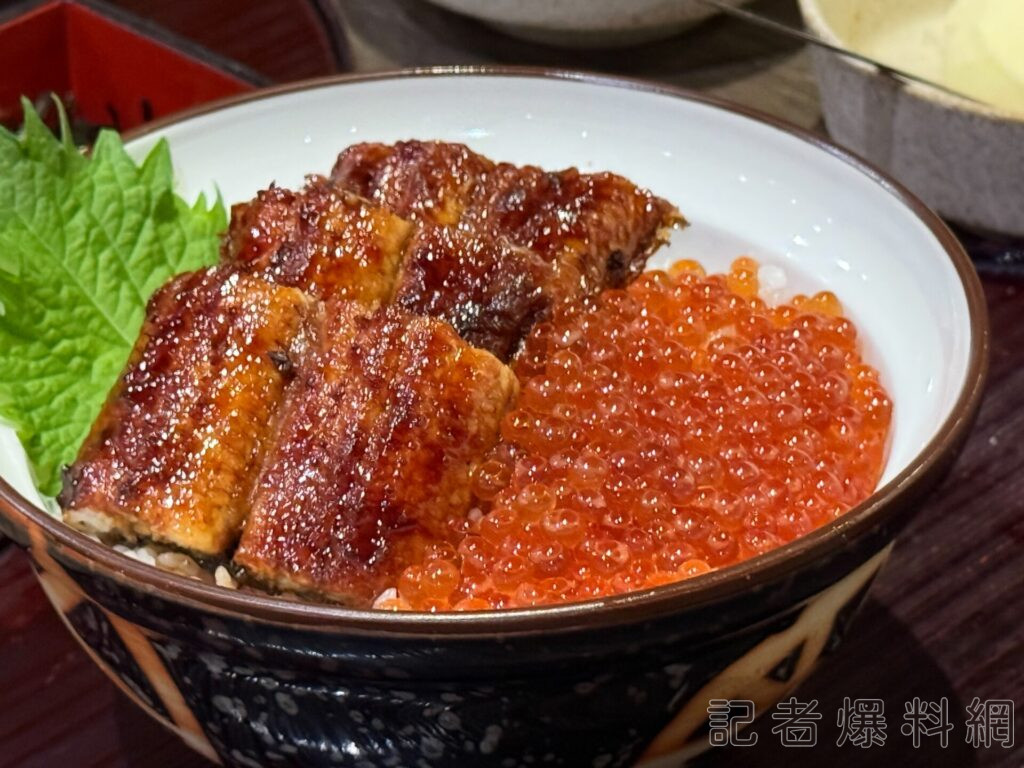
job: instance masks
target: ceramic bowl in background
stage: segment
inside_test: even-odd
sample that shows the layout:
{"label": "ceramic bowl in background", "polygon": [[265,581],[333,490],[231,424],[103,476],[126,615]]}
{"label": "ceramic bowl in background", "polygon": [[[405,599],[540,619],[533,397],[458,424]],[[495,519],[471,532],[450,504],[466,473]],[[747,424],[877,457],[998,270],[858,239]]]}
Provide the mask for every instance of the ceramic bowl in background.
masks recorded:
{"label": "ceramic bowl in background", "polygon": [[[428,0],[433,4],[480,20],[513,36],[539,43],[576,48],[626,46],[668,38],[716,13],[714,9],[694,0]],[[745,0],[733,0],[738,6]]]}
{"label": "ceramic bowl in background", "polygon": [[457,70],[341,78],[273,89],[160,126],[128,144],[139,158],[160,138],[168,139],[183,195],[219,189],[228,203],[245,200],[272,181],[296,186],[305,173],[330,169],[338,150],[354,142],[416,138],[461,141],[496,160],[618,172],[676,202],[693,226],[676,233],[652,267],[686,256],[720,271],[742,252],[782,269],[791,292],[830,289],[844,301],[895,404],[889,457],[878,491],[839,520],[766,555],[680,583],[585,603],[484,613],[415,614],[351,610],[220,588],[151,568],[83,536],[44,511],[31,483],[24,454],[12,430],[0,428],[0,527],[30,552],[48,597],[97,663],[131,698],[201,752],[230,766],[474,765],[673,766],[705,747],[709,699],[749,699],[762,713],[801,682],[820,659],[836,649],[900,529],[955,458],[978,407],[987,356],[987,327],[981,286],[963,250],[935,214],[898,185],[843,151],[795,128],[710,99],[639,81],[533,70]]}
{"label": "ceramic bowl in background", "polygon": [[[876,67],[814,47],[812,54],[821,93],[825,122],[831,137],[893,175],[945,217],[975,230],[1024,237],[1024,117],[921,85],[907,85],[880,72]],[[875,0],[853,3],[842,0],[799,0],[806,25],[821,38],[856,50],[865,35],[879,29],[908,36],[923,60],[938,60],[943,54],[943,39],[935,21],[950,4],[950,0],[914,0],[907,2]]]}

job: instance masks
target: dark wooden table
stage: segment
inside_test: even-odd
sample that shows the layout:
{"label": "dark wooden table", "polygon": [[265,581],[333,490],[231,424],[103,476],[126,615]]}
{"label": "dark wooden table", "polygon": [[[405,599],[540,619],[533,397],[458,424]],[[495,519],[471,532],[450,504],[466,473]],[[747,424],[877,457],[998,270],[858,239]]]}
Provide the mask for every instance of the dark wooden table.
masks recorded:
{"label": "dark wooden table", "polygon": [[[760,742],[752,748],[716,750],[698,762],[702,768],[736,765],[759,766],[1024,766],[1024,748],[972,750],[965,741],[964,707],[974,699],[1010,699],[1016,702],[1016,737],[1019,746],[1024,706],[1024,365],[1024,279],[985,264],[982,269],[993,328],[992,366],[987,395],[976,429],[955,469],[900,541],[845,646],[807,681],[797,694],[801,700],[818,699],[823,716],[817,749],[781,748],[766,717],[755,728]],[[339,57],[330,35],[315,25],[335,14],[344,19],[346,47],[343,58],[356,70],[459,63],[510,63],[587,68],[658,79],[719,94],[813,128],[820,124],[817,95],[805,53],[789,43],[721,18],[673,40],[626,52],[576,53],[525,45],[415,0],[344,0],[296,10],[302,3],[118,0],[128,6],[282,81],[335,71]],[[0,556],[0,767],[41,768],[201,767],[207,765],[134,708],[101,675],[67,633],[37,587],[23,555],[9,546]],[[883,699],[889,728],[884,748],[836,747],[836,715],[844,697]],[[905,703],[916,697],[934,702],[946,696],[954,729],[947,749],[928,739],[917,750],[900,730]],[[792,19],[795,13],[790,0],[759,0],[754,6]]]}

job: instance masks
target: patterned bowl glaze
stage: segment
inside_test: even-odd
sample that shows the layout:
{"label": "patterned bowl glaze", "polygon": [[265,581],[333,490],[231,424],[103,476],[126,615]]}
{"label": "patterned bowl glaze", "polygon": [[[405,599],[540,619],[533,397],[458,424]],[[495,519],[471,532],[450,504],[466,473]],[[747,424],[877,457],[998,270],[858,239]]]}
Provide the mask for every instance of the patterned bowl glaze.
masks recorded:
{"label": "patterned bowl glaze", "polygon": [[[433,4],[480,20],[513,36],[534,42],[572,48],[621,47],[668,38],[715,14],[715,9],[692,0],[428,0]],[[730,0],[738,5],[745,0]]]}
{"label": "patterned bowl glaze", "polygon": [[[267,173],[288,184],[322,164],[353,135],[390,141],[400,135],[470,140],[477,149],[512,159],[613,167],[653,185],[672,162],[667,145],[688,156],[695,195],[676,190],[694,228],[669,250],[700,249],[715,264],[710,227],[701,222],[722,208],[714,179],[721,177],[723,198],[741,202],[743,184],[728,163],[741,161],[737,146],[761,155],[748,173],[766,172],[766,186],[751,193],[763,210],[741,209],[773,232],[797,205],[787,174],[812,166],[822,189],[804,189],[811,207],[836,194],[854,189],[865,210],[844,212],[855,231],[885,233],[904,245],[905,268],[945,281],[922,293],[921,306],[943,314],[936,354],[924,337],[908,342],[924,348],[931,361],[923,386],[942,391],[946,371],[957,370],[939,415],[919,434],[909,429],[918,397],[897,398],[898,423],[884,484],[872,497],[837,522],[761,558],[684,582],[599,601],[538,609],[472,614],[392,614],[301,603],[212,587],[146,566],[75,532],[40,508],[13,433],[0,432],[0,528],[30,552],[46,594],[92,658],[129,697],[208,758],[229,766],[579,766],[675,766],[707,745],[707,704],[711,698],[750,698],[762,712],[797,686],[819,660],[836,650],[901,526],[952,462],[969,428],[979,402],[987,357],[987,324],[979,282],[963,251],[939,220],[907,192],[847,154],[795,129],[705,98],[635,81],[526,70],[457,70],[342,78],[269,90],[163,124],[132,143],[139,154],[161,135],[169,138],[186,195],[217,178],[228,200],[249,195],[258,182],[236,154],[262,158]],[[878,339],[877,348],[888,360],[892,388],[912,393],[919,361]],[[651,124],[653,134],[627,151],[617,113]],[[861,261],[857,281],[868,281],[863,301],[886,305],[887,295]],[[915,298],[902,294],[900,327],[915,328]],[[725,159],[711,159],[711,176],[701,176],[700,165],[718,138]],[[397,102],[417,116],[399,127],[389,107]],[[833,246],[838,257],[850,235],[840,227]],[[892,280],[899,283],[901,267],[883,253]],[[814,278],[825,280],[830,270],[819,254]],[[531,120],[513,119],[522,104],[529,104]],[[780,256],[791,267],[800,254]],[[953,310],[937,298],[947,291]]]}
{"label": "patterned bowl glaze", "polygon": [[[832,138],[892,174],[945,217],[975,230],[1024,237],[1024,118],[925,86],[905,84],[880,72],[877,68],[815,47],[812,56],[820,88],[826,125]],[[824,39],[845,46],[842,32],[855,23],[885,24],[888,14],[902,11],[902,4],[879,0],[868,3],[850,3],[837,0],[799,0],[807,26]]]}

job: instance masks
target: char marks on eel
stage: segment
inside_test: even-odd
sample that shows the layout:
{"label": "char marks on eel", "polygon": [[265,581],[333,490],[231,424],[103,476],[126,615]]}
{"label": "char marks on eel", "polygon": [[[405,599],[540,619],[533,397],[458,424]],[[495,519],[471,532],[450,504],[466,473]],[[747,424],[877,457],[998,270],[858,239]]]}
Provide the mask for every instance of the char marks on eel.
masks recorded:
{"label": "char marks on eel", "polygon": [[680,217],[674,206],[612,173],[582,174],[574,168],[555,173],[491,161],[458,144],[406,141],[393,146],[361,144],[343,151],[330,178],[310,176],[298,192],[273,186],[234,208],[222,245],[222,266],[176,277],[154,296],[133,355],[66,479],[60,501],[67,521],[113,540],[148,540],[233,564],[264,586],[367,607],[412,564],[450,558],[470,525],[473,471],[498,442],[503,418],[519,392],[515,373],[503,363],[515,358],[527,334],[556,307],[631,282]]}
{"label": "char marks on eel", "polygon": [[[424,275],[435,280],[433,295],[423,294],[406,304],[417,311],[428,311],[451,322],[464,337],[503,357],[515,349],[533,322],[547,315],[552,306],[611,287],[622,287],[642,271],[650,254],[665,241],[669,228],[684,221],[674,206],[612,173],[583,174],[574,168],[552,173],[535,167],[492,162],[460,144],[410,141],[392,145],[356,144],[340,154],[331,177],[341,187],[376,202],[423,226],[418,249],[412,250],[398,288],[399,296],[421,287]],[[529,292],[513,308],[505,298],[518,272],[527,272]],[[454,289],[438,282],[437,275],[460,275]],[[430,227],[456,228],[459,235],[430,233]]]}
{"label": "char marks on eel", "polygon": [[261,192],[250,202],[233,205],[230,225],[222,246],[224,261],[277,283],[301,288],[320,298],[337,297],[362,301],[374,305],[390,301],[395,279],[412,228],[410,224],[383,208],[337,188],[322,177],[310,176],[304,189],[297,192],[273,186]]}
{"label": "char marks on eel", "polygon": [[396,285],[394,302],[413,312],[442,319],[450,323],[459,335],[472,345],[489,351],[502,360],[509,360],[534,322],[545,314],[550,304],[549,289],[551,267],[533,251],[491,238],[478,236],[450,227],[423,225],[410,242]]}
{"label": "char marks on eel", "polygon": [[444,322],[411,314],[394,305],[371,312],[355,303],[330,301],[319,333],[296,367],[296,378],[282,406],[279,428],[256,485],[251,513],[234,560],[266,585],[322,595],[357,606],[368,606],[408,562],[421,558],[426,546],[451,540],[470,507],[470,471],[497,438],[500,422],[516,392],[515,374],[487,352],[469,347]]}
{"label": "char marks on eel", "polygon": [[206,556],[224,555],[235,544],[248,508],[248,498],[275,412],[289,377],[290,361],[305,334],[311,304],[305,293],[220,267],[179,275],[159,290],[148,303],[146,320],[127,365],[72,466],[67,470],[60,500],[68,523],[126,540],[148,538]]}

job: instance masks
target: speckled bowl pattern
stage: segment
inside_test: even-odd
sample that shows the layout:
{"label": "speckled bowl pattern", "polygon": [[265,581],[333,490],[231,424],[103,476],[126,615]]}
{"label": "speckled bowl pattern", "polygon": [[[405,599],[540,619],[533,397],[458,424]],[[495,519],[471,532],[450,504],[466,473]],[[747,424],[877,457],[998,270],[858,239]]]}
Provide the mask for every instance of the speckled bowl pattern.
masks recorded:
{"label": "speckled bowl pattern", "polygon": [[[892,174],[941,215],[975,230],[1024,237],[1024,119],[923,85],[907,85],[866,64],[819,48],[811,49],[827,127],[833,139]],[[856,22],[885,24],[886,13],[896,10],[897,2],[848,3],[841,0],[799,0],[807,27],[824,39],[846,46],[842,32]]]}
{"label": "speckled bowl pattern", "polygon": [[[350,141],[415,136],[465,141],[502,159],[616,169],[673,197],[693,220],[663,258],[697,255],[715,269],[745,241],[756,256],[798,270],[803,251],[786,249],[800,199],[816,214],[822,204],[837,218],[834,238],[806,252],[815,279],[827,281],[833,253],[852,305],[901,307],[908,314],[872,347],[897,396],[890,464],[878,492],[839,521],[760,558],[674,585],[597,601],[537,609],[471,614],[408,614],[351,610],[217,588],[148,567],[77,533],[41,508],[12,432],[0,430],[0,529],[29,551],[44,591],[89,655],[132,700],[211,760],[239,768],[258,766],[494,766],[676,767],[707,746],[707,702],[714,698],[751,699],[760,713],[791,692],[820,661],[835,652],[904,523],[953,461],[977,411],[987,360],[987,327],[981,286],[963,250],[942,223],[909,193],[852,157],[799,130],[702,97],[636,81],[529,70],[464,70],[375,75],[287,86],[198,111],[137,138],[129,148],[140,155],[160,137],[168,138],[186,196],[216,180],[229,202],[248,195],[269,177],[290,185]],[[879,256],[897,284],[903,271],[936,281],[920,296],[889,297],[869,259],[856,258],[889,242],[904,242],[904,251]],[[617,113],[651,126],[645,141],[626,149]],[[728,199],[737,206],[728,217],[748,240],[722,235],[713,220]],[[404,103],[420,122],[396,126],[388,104]],[[901,350],[899,334],[924,319],[920,337]],[[793,175],[813,166],[819,190]],[[861,204],[829,196],[854,190]],[[264,163],[237,164],[236,152]],[[758,152],[754,165],[730,166]]]}
{"label": "speckled bowl pattern", "polygon": [[[513,36],[539,43],[575,48],[628,46],[670,37],[714,14],[716,10],[693,0],[428,0],[433,4],[480,20]],[[737,6],[746,0],[732,0]]]}

